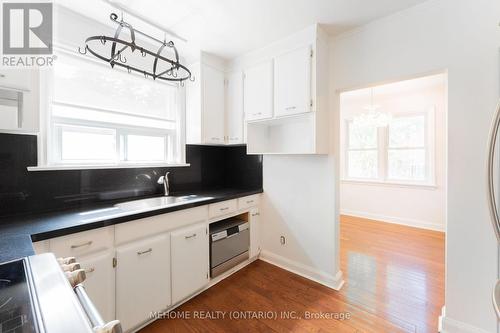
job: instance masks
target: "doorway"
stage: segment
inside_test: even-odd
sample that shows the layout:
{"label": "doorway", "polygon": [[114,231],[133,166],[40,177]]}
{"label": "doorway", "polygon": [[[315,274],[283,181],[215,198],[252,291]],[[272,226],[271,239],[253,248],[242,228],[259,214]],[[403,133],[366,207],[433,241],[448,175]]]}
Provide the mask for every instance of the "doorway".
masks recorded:
{"label": "doorway", "polygon": [[447,74],[442,73],[342,92],[340,96],[340,237],[341,267],[346,277],[346,285],[342,292],[364,309],[368,309],[386,318],[392,324],[405,328],[414,327],[419,332],[435,332],[444,302],[445,260],[447,145]]}

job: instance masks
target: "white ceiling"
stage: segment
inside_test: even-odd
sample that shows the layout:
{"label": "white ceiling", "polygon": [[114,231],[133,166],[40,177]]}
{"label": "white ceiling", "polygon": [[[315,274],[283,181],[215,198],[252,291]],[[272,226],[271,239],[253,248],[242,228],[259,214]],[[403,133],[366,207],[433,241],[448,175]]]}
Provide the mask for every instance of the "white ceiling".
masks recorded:
{"label": "white ceiling", "polygon": [[[329,34],[334,35],[359,26],[371,21],[426,1],[427,0],[112,0],[187,39],[187,44],[181,45],[190,49],[200,49],[230,59],[252,50],[257,49],[315,23],[321,23]],[[99,21],[109,23],[108,19],[111,8],[102,0],[59,0],[63,5]],[[152,33],[160,34],[151,27]]]}

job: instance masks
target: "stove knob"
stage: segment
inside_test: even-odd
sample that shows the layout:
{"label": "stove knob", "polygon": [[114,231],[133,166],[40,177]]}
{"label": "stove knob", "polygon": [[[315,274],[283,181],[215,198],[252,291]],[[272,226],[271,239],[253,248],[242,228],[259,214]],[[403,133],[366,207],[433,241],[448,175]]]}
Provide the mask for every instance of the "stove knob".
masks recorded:
{"label": "stove knob", "polygon": [[95,333],[122,333],[122,329],[120,321],[116,320],[114,320],[106,324],[95,329]]}
{"label": "stove knob", "polygon": [[85,270],[83,269],[79,269],[71,272],[65,272],[66,276],[68,279],[72,287],[74,288],[75,286],[84,282],[86,278]]}
{"label": "stove knob", "polygon": [[76,263],[76,261],[75,257],[67,257],[65,258],[58,258],[57,260],[60,265],[66,265],[74,263]]}
{"label": "stove knob", "polygon": [[74,263],[70,264],[62,264],[61,267],[62,268],[64,272],[72,272],[76,270],[81,269],[81,265],[78,263]]}

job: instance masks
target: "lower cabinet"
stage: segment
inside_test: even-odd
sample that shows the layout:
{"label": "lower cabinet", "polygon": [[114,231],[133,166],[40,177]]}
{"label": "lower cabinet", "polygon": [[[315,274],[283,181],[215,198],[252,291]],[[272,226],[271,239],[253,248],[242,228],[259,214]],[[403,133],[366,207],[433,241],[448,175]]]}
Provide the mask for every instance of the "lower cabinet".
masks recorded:
{"label": "lower cabinet", "polygon": [[116,317],[121,321],[124,332],[150,319],[150,313],[153,311],[158,311],[166,309],[171,303],[170,286],[170,243],[169,234],[162,235],[153,237],[118,247],[116,251],[117,264],[116,269]]}
{"label": "lower cabinet", "polygon": [[193,294],[204,287],[209,281],[209,253],[208,226],[205,222],[171,232],[171,261],[172,283],[172,305]]}
{"label": "lower cabinet", "polygon": [[90,298],[105,321],[110,321],[115,319],[115,270],[113,266],[114,251],[110,250],[78,258],[78,261],[86,273],[86,279],[83,284]]}

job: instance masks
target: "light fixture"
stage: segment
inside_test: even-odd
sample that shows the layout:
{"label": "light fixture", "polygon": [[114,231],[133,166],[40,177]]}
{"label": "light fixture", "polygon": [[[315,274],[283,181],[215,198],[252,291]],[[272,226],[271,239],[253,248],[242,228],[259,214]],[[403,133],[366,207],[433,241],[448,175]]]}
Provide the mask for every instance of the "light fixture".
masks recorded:
{"label": "light fixture", "polygon": [[[85,41],[85,47],[83,51],[79,46],[78,51],[82,54],[90,53],[97,58],[107,63],[113,68],[117,66],[124,68],[130,73],[133,71],[154,79],[177,82],[183,85],[186,80],[194,81],[194,78],[188,68],[180,63],[178,52],[173,41],[166,41],[166,37],[162,41],[138,30],[134,28],[128,23],[123,20],[123,16],[119,21],[117,14],[111,13],[110,17],[111,21],[119,25],[118,26],[113,37],[104,35],[98,36],[90,36]],[[152,51],[136,44],[136,34],[142,35],[159,44],[157,51]],[[128,56],[130,59],[132,54],[137,54],[139,58],[144,58],[132,65],[127,58],[128,51],[130,51]],[[124,28],[130,33],[130,41],[120,38]],[[109,56],[105,54],[105,50],[97,51],[99,44],[103,49],[106,44],[111,45],[109,52]],[[150,67],[146,69],[145,61],[149,56],[151,59]],[[173,57],[169,57],[161,54],[169,50]]]}
{"label": "light fixture", "polygon": [[354,117],[353,121],[356,126],[369,127],[373,126],[378,127],[384,127],[388,126],[393,116],[389,113],[380,111],[382,105],[374,104],[374,90],[372,87],[370,90],[370,104],[364,107],[365,112],[362,113],[355,116]]}

